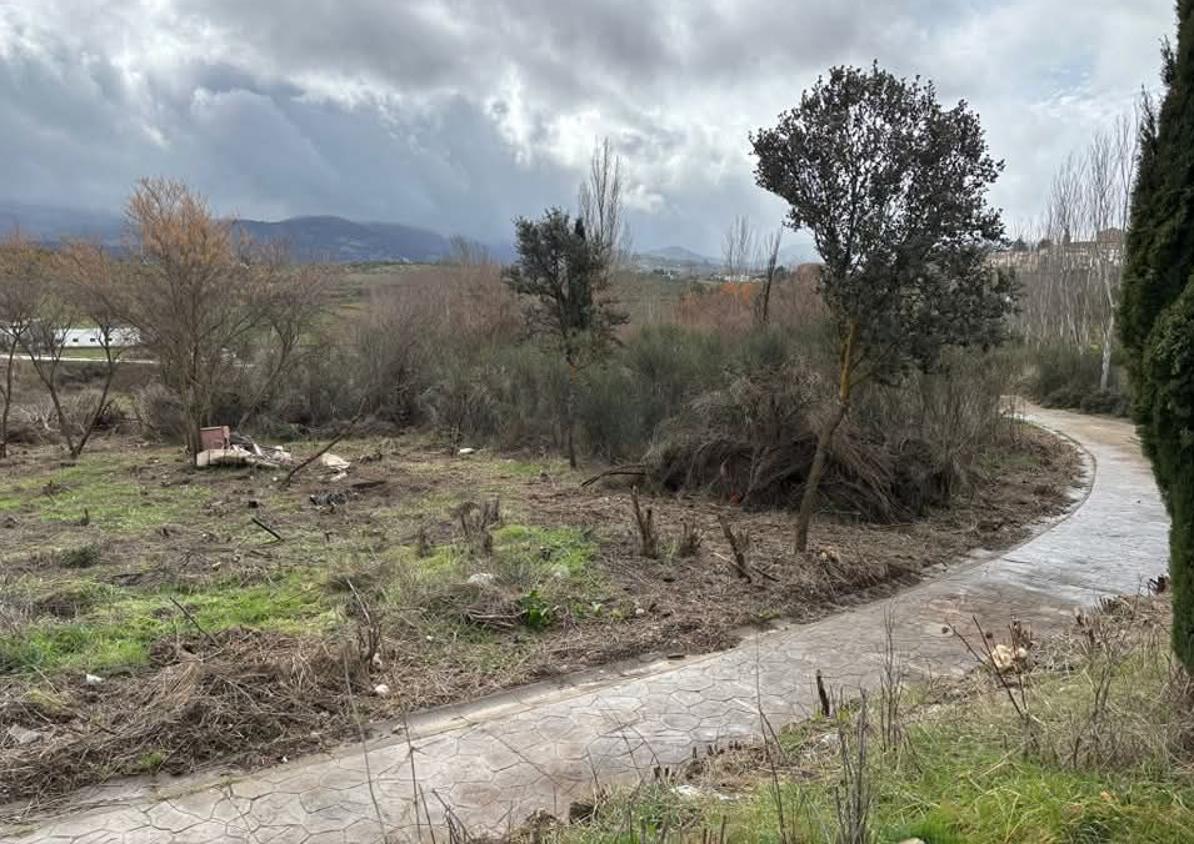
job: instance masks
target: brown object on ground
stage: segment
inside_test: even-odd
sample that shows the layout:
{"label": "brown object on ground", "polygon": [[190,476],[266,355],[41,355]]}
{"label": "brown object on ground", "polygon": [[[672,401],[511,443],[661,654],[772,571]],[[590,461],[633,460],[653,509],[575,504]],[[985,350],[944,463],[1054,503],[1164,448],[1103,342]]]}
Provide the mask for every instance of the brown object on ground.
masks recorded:
{"label": "brown object on ground", "polygon": [[231,448],[231,433],[228,426],[216,426],[199,428],[200,450],[223,450]]}

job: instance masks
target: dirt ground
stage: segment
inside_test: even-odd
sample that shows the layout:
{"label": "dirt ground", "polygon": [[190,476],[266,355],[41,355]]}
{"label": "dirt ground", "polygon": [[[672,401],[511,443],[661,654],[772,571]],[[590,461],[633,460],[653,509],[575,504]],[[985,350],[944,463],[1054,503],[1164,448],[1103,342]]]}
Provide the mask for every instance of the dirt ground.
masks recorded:
{"label": "dirt ground", "polygon": [[[975,547],[1004,548],[1026,535],[1029,524],[1064,508],[1080,464],[1071,447],[1034,428],[1021,427],[1005,453],[977,468],[970,494],[915,524],[878,526],[823,515],[815,522],[810,552],[793,554],[790,513],[749,511],[705,499],[643,496],[661,535],[658,559],[641,556],[627,485],[592,483],[554,459],[513,459],[483,451],[463,457],[418,438],[361,438],[334,448],[353,465],[342,480],[316,465],[284,489],[275,470],[192,470],[176,450],[125,438],[108,437],[73,465],[49,448],[25,450],[0,464],[0,803],[15,817],[76,788],[119,776],[184,772],[208,764],[261,766],[356,735],[358,721],[380,720],[630,656],[694,654],[731,646],[744,627],[783,617],[805,620],[907,584]],[[742,538],[750,579],[737,574],[721,518]],[[683,524],[701,540],[692,555],[679,548]],[[500,515],[495,525],[480,527],[485,507]],[[316,446],[296,447],[300,459]]]}

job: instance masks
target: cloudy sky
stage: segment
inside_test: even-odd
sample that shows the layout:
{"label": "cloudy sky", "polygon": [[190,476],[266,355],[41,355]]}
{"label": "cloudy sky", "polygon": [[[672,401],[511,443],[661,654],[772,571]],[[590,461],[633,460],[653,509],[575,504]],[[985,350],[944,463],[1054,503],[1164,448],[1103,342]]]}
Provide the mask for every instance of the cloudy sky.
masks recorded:
{"label": "cloudy sky", "polygon": [[403,222],[489,240],[509,239],[510,219],[553,204],[570,205],[596,138],[609,135],[625,162],[635,241],[643,249],[674,244],[717,255],[721,233],[735,214],[748,213],[758,225],[778,223],[783,206],[754,186],[747,132],[772,123],[827,66],[876,60],[896,73],[932,78],[947,101],[965,98],[981,113],[993,149],[1008,165],[994,197],[1012,227],[1036,213],[1054,167],[1094,129],[1128,108],[1141,85],[1156,87],[1159,40],[1172,30],[1173,0],[476,0],[0,0],[0,156],[6,164],[0,200],[118,210],[133,180],[142,175],[178,176],[204,192],[221,212],[270,219],[313,212]]}

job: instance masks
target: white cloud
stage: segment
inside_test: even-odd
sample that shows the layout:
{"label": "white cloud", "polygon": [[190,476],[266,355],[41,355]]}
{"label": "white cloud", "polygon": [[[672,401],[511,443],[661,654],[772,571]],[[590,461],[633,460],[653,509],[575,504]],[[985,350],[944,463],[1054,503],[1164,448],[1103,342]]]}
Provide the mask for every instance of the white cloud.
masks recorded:
{"label": "white cloud", "polygon": [[778,218],[783,206],[754,186],[747,132],[772,122],[822,70],[835,63],[878,61],[897,72],[936,80],[943,99],[966,98],[981,113],[994,153],[1008,162],[994,197],[1012,222],[1034,215],[1054,167],[1098,125],[1127,108],[1140,85],[1155,85],[1159,38],[1172,29],[1172,0],[1004,0],[733,0],[410,0],[255,0],[19,0],[0,6],[0,155],[15,165],[4,189],[23,201],[117,206],[135,177],[158,172],[194,180],[219,206],[258,216],[316,212],[401,221],[488,238],[508,237],[510,217],[572,202],[595,138],[608,134],[623,154],[638,244],[680,244],[714,253],[723,227],[737,213],[749,213],[761,227]]}

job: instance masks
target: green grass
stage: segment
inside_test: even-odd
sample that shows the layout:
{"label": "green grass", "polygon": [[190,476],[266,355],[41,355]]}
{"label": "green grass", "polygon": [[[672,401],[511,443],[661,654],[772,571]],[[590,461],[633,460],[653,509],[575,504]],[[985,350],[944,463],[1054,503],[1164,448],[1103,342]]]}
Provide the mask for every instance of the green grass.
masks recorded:
{"label": "green grass", "polygon": [[571,527],[546,528],[512,524],[497,529],[494,533],[495,553],[510,563],[535,566],[554,576],[562,575],[569,577],[580,576],[592,560],[597,548],[595,541],[581,530]]}
{"label": "green grass", "polygon": [[197,591],[166,589],[138,593],[85,581],[77,588],[88,593],[87,605],[77,619],[68,620],[43,618],[0,640],[0,673],[73,670],[96,672],[118,668],[135,668],[146,663],[150,647],[157,639],[178,632],[191,636],[195,631],[171,601],[171,597],[181,603],[209,633],[235,627],[299,634],[318,633],[331,628],[338,620],[337,608],[325,596],[315,572],[299,570],[270,583],[241,586],[233,583],[215,584]]}
{"label": "green grass", "polygon": [[211,496],[210,491],[199,484],[180,485],[164,488],[148,478],[143,482],[132,474],[133,467],[143,463],[144,455],[131,456],[97,453],[82,456],[74,465],[62,466],[32,476],[25,475],[0,484],[0,512],[31,512],[47,523],[76,524],[86,514],[93,525],[110,534],[140,533],[166,524],[191,520],[196,512]]}

